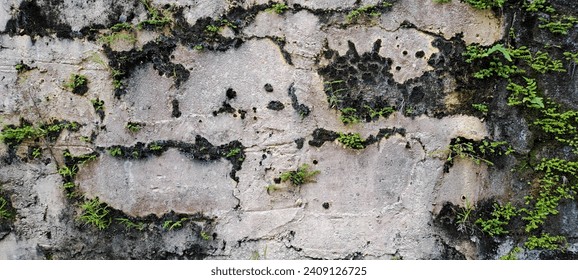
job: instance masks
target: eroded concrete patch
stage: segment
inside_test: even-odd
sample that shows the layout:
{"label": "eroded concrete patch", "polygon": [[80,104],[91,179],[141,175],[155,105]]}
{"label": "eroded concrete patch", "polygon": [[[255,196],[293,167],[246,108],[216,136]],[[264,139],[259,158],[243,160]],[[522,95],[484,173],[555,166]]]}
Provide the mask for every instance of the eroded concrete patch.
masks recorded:
{"label": "eroded concrete patch", "polygon": [[[212,215],[234,208],[237,202],[232,194],[235,183],[228,175],[230,171],[230,164],[224,161],[212,162],[203,162],[193,161],[175,150],[170,150],[159,157],[142,161],[120,160],[104,155],[96,166],[88,166],[82,169],[78,176],[78,180],[81,190],[91,197],[97,196],[113,207],[133,216],[144,216],[152,214],[159,216],[170,211],[193,214],[199,212]],[[109,174],[102,177],[101,174]]]}

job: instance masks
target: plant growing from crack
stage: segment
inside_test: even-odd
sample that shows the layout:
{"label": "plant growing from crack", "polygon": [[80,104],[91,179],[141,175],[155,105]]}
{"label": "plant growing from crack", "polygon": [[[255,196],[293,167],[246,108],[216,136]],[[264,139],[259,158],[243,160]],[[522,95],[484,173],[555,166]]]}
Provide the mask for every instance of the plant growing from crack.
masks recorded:
{"label": "plant growing from crack", "polygon": [[156,7],[151,4],[150,0],[141,0],[141,4],[142,3],[146,10],[148,15],[148,19],[138,23],[137,28],[141,29],[144,27],[151,26],[157,28],[161,28],[171,23],[172,22],[170,12],[167,10],[162,10]]}
{"label": "plant growing from crack", "polygon": [[353,10],[347,14],[346,18],[346,22],[349,24],[358,22],[360,19],[365,18],[376,18],[380,16],[382,14],[380,13],[375,5],[367,5]]}
{"label": "plant growing from crack", "polygon": [[149,150],[154,151],[159,151],[163,149],[164,148],[160,145],[155,143],[153,143],[149,145]]}
{"label": "plant growing from crack", "polygon": [[549,14],[555,12],[555,10],[548,2],[548,0],[535,0],[531,1],[525,1],[523,5],[523,7],[526,11],[531,12],[544,12]]}
{"label": "plant growing from crack", "polygon": [[472,107],[476,110],[480,112],[485,114],[486,113],[488,112],[488,106],[486,104],[476,103],[477,104],[472,104]]}
{"label": "plant growing from crack", "polygon": [[517,260],[518,258],[518,254],[522,252],[522,249],[519,247],[515,247],[507,254],[499,258],[501,260]]}
{"label": "plant growing from crack", "polygon": [[292,185],[297,186],[312,182],[316,182],[312,178],[321,172],[317,170],[310,170],[309,164],[302,164],[298,169],[294,171],[290,171],[282,173],[280,177],[281,182],[285,182],[289,181]]}
{"label": "plant growing from crack", "polygon": [[509,155],[515,151],[504,141],[493,141],[486,139],[479,142],[472,141],[464,138],[459,137],[454,139],[449,147],[450,152],[446,161],[448,163],[452,163],[454,158],[458,157],[461,158],[468,158],[479,164],[483,162],[491,166],[494,163],[487,159],[490,156],[494,156]]}
{"label": "plant growing from crack", "polygon": [[106,229],[111,223],[112,219],[108,216],[110,212],[107,205],[100,202],[98,197],[86,201],[79,206],[83,211],[79,219],[81,221],[87,224],[93,225],[100,230]]}
{"label": "plant growing from crack", "polygon": [[511,92],[510,96],[508,98],[508,105],[513,106],[520,105],[524,105],[529,108],[539,109],[544,108],[544,99],[537,94],[537,85],[535,80],[528,78],[524,77],[526,82],[526,86],[520,85],[513,82],[509,83],[506,89]]}
{"label": "plant growing from crack", "polygon": [[63,183],[62,187],[64,190],[66,194],[67,198],[71,199],[77,197],[81,196],[80,195],[75,189],[76,187],[75,183],[71,181],[70,181]]}
{"label": "plant growing from crack", "polygon": [[135,133],[139,132],[142,128],[142,124],[138,123],[130,122],[128,122],[126,126],[126,130],[127,128],[130,132]]}
{"label": "plant growing from crack", "polygon": [[0,141],[7,143],[11,143],[18,144],[25,140],[33,140],[37,139],[46,135],[46,131],[41,128],[36,128],[31,125],[24,125],[20,127],[5,126],[0,134]]}
{"label": "plant growing from crack", "polygon": [[359,133],[339,133],[339,137],[337,138],[338,142],[342,143],[345,147],[353,149],[364,149],[365,147],[363,143],[365,143],[364,142]]}
{"label": "plant growing from crack", "polygon": [[42,154],[42,149],[39,147],[33,149],[31,154],[34,159],[39,158]]}
{"label": "plant growing from crack", "polygon": [[31,70],[31,68],[27,65],[22,62],[18,63],[14,66],[18,74],[20,74],[26,71]]}
{"label": "plant growing from crack", "polygon": [[225,156],[226,158],[230,158],[234,157],[240,153],[241,151],[241,149],[237,147],[238,148],[233,148],[229,150],[227,154]]}
{"label": "plant growing from crack", "polygon": [[324,82],[324,87],[325,91],[328,95],[328,101],[330,108],[335,108],[340,106],[343,101],[342,92],[347,90],[346,89],[342,87],[344,82],[343,80],[336,80],[334,81]]}
{"label": "plant growing from crack", "polygon": [[578,52],[564,52],[563,54],[566,59],[567,60],[573,62],[574,64],[578,64]]}
{"label": "plant growing from crack", "polygon": [[524,245],[527,249],[532,250],[536,249],[557,250],[564,250],[567,246],[567,239],[563,236],[552,236],[547,233],[545,233],[540,236],[530,236],[527,240]]}
{"label": "plant growing from crack", "polygon": [[511,219],[518,215],[518,210],[512,206],[511,202],[509,202],[503,206],[496,203],[495,202],[493,206],[493,210],[491,214],[492,218],[490,219],[484,219],[480,218],[475,221],[476,224],[480,226],[482,231],[493,237],[509,233],[508,231],[503,228],[508,225]]}
{"label": "plant growing from crack", "polygon": [[97,159],[97,155],[95,154],[86,154],[88,155],[83,155],[75,157],[74,156],[75,161],[77,161],[79,166],[81,166],[91,161],[95,161]]}
{"label": "plant growing from crack", "polygon": [[173,221],[174,220],[167,220],[163,222],[162,228],[169,231],[181,228],[182,227],[184,222],[188,220],[188,218],[181,218],[181,219]]}
{"label": "plant growing from crack", "polygon": [[364,106],[364,107],[369,113],[370,118],[372,119],[376,118],[383,117],[387,118],[388,116],[394,112],[395,112],[394,108],[389,106],[385,107],[382,108],[378,110],[371,107],[367,105]]}
{"label": "plant growing from crack", "polygon": [[500,8],[505,4],[506,0],[465,0],[465,2],[469,4],[473,7],[477,9],[481,9]]}
{"label": "plant growing from crack", "polygon": [[65,87],[76,93],[80,88],[86,86],[88,82],[88,78],[84,75],[78,74],[71,74],[70,79],[69,77],[69,82],[65,84]]}
{"label": "plant growing from crack", "polygon": [[464,207],[459,210],[456,217],[457,217],[457,221],[456,222],[458,231],[467,233],[469,227],[470,229],[471,227],[471,222],[470,220],[474,209],[474,205],[471,204],[467,198],[463,198],[465,199],[465,203]]}
{"label": "plant growing from crack", "polygon": [[5,220],[9,220],[13,218],[15,216],[9,208],[8,202],[5,198],[0,196],[0,221]]}
{"label": "plant growing from crack", "polygon": [[76,174],[78,171],[78,167],[75,165],[74,165],[70,167],[65,165],[58,169],[58,173],[62,176],[64,177],[73,178]]}
{"label": "plant growing from crack", "polygon": [[208,232],[202,231],[201,230],[200,235],[202,239],[207,241],[212,239],[212,236],[207,233]]}
{"label": "plant growing from crack", "polygon": [[347,125],[350,124],[354,124],[359,123],[360,120],[358,116],[357,115],[357,110],[354,108],[349,107],[341,109],[341,114],[340,119],[343,123]]}
{"label": "plant growing from crack", "polygon": [[116,218],[115,220],[119,222],[121,225],[125,226],[126,230],[135,229],[141,231],[145,228],[146,224],[142,222],[134,222],[131,220],[127,218]]}
{"label": "plant growing from crack", "polygon": [[76,187],[74,183],[72,182],[67,182],[65,183],[64,183],[62,187],[66,190],[68,191],[72,190]]}
{"label": "plant growing from crack", "polygon": [[207,25],[205,28],[206,32],[213,34],[215,34],[219,32],[221,28],[220,26],[212,25]]}
{"label": "plant growing from crack", "polygon": [[109,148],[108,150],[110,155],[114,157],[122,156],[123,154],[122,149],[119,147],[112,147],[114,148]]}
{"label": "plant growing from crack", "polygon": [[539,18],[539,20],[544,23],[538,26],[539,28],[548,29],[552,33],[562,35],[568,35],[568,31],[574,27],[578,22],[578,18],[572,16],[562,15],[564,16],[558,15],[552,15],[548,18]]}
{"label": "plant growing from crack", "polygon": [[271,8],[266,9],[266,11],[271,12],[273,12],[277,14],[282,14],[287,10],[290,8],[284,3],[276,3],[272,5]]}
{"label": "plant growing from crack", "polygon": [[116,43],[116,42],[123,41],[133,44],[137,41],[137,39],[135,35],[130,33],[126,33],[126,31],[123,31],[119,32],[113,32],[107,35],[102,35],[97,39],[100,43],[108,45],[112,45]]}
{"label": "plant growing from crack", "polygon": [[104,111],[105,109],[104,105],[104,101],[97,98],[98,99],[92,99],[91,102],[95,111]]}

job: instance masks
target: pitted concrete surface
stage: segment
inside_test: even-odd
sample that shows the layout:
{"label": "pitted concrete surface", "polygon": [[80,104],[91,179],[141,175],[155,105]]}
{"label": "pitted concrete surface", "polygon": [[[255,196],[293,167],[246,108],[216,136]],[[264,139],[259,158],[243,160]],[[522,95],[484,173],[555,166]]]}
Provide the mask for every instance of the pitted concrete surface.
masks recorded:
{"label": "pitted concrete surface", "polygon": [[[502,37],[501,20],[489,11],[476,11],[458,1],[444,6],[428,0],[400,0],[374,20],[345,25],[346,13],[360,5],[375,4],[380,1],[332,1],[293,0],[286,3],[293,8],[280,15],[269,11],[257,11],[240,30],[221,30],[221,34],[242,40],[242,44],[222,50],[192,48],[175,39],[175,48],[166,54],[154,54],[138,62],[123,81],[127,92],[115,97],[110,60],[102,43],[86,38],[65,38],[4,33],[0,35],[1,115],[3,124],[18,124],[21,118],[37,124],[55,120],[75,121],[82,125],[78,131],[63,131],[55,142],[43,148],[43,158],[50,158],[48,165],[38,161],[20,162],[0,167],[0,184],[12,193],[19,219],[15,226],[29,229],[0,238],[0,258],[45,258],[34,247],[53,248],[70,244],[66,236],[74,233],[80,221],[57,219],[64,211],[77,218],[81,212],[64,196],[57,170],[64,162],[63,153],[66,149],[74,155],[97,153],[99,159],[81,166],[74,183],[86,199],[95,198],[130,217],[159,217],[171,213],[192,215],[199,213],[212,219],[208,228],[214,234],[213,246],[203,257],[217,259],[249,259],[257,252],[262,259],[340,259],[361,256],[368,259],[433,259],[443,257],[445,238],[432,224],[433,215],[445,201],[465,206],[464,196],[476,200],[483,198],[483,193],[493,192],[486,167],[456,160],[450,173],[443,173],[450,140],[459,136],[477,140],[489,136],[483,120],[470,116],[406,116],[398,110],[387,118],[347,125],[341,122],[338,111],[331,107],[323,87],[327,82],[318,70],[334,61],[322,53],[330,50],[345,57],[353,43],[358,54],[371,53],[375,42],[382,41],[377,55],[391,60],[392,87],[407,85],[436,70],[427,62],[441,51],[431,44],[435,39],[449,39],[461,32],[466,43],[492,44]],[[145,8],[137,1],[70,1],[58,4],[57,21],[70,26],[73,32],[98,23],[109,27],[118,21],[136,23],[147,18]],[[234,165],[224,157],[214,160],[198,160],[173,147],[157,155],[144,158],[120,158],[111,156],[108,150],[114,146],[126,147],[163,141],[196,144],[199,135],[216,147],[238,140],[243,146],[244,157],[236,179],[231,176]],[[269,1],[181,1],[153,0],[153,5],[179,7],[187,23],[192,26],[204,18],[220,19],[238,5],[248,10]],[[340,132],[359,133],[365,139],[384,128],[405,128],[405,134],[395,133],[360,150],[348,149],[337,141],[327,141],[319,148],[308,144],[317,128]],[[281,173],[293,170],[304,164],[319,172],[314,181],[298,187],[276,182]],[[140,50],[148,42],[160,42],[170,33],[166,30],[135,30],[138,43],[125,45],[112,50]],[[167,231],[162,243],[177,255],[186,252],[192,237],[184,231]],[[162,74],[154,62],[163,58],[189,71],[188,79],[177,87],[172,72]],[[83,95],[72,94],[65,86],[72,72],[87,75],[89,91]],[[6,24],[3,20],[17,13],[18,0],[0,5],[0,32]],[[97,99],[104,101],[104,119],[99,117],[90,101]],[[454,84],[448,81],[440,92],[445,95],[458,94]],[[297,111],[291,94],[311,112],[304,116]],[[19,74],[13,67],[22,61],[33,69]],[[125,126],[130,122],[142,124],[140,131],[131,132]],[[283,110],[273,110],[267,107],[273,100],[285,105]],[[19,148],[19,154],[25,156],[31,143],[24,142]],[[71,247],[78,255],[88,247]],[[320,16],[321,10],[333,15],[328,19]],[[8,147],[2,143],[0,153],[7,154]],[[401,27],[404,22],[413,23],[415,28]],[[19,193],[24,188],[33,201]],[[45,236],[58,227],[61,233]],[[233,111],[219,112],[227,104]],[[277,184],[277,190],[266,190],[271,184]],[[175,101],[180,114],[175,116]],[[93,142],[81,140],[93,136]]]}

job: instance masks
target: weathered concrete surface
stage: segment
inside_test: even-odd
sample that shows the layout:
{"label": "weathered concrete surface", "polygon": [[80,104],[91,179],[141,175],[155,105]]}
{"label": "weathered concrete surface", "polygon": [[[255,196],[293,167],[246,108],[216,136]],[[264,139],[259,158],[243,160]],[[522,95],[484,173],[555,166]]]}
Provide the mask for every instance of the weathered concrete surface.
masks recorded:
{"label": "weathered concrete surface", "polygon": [[[261,258],[280,259],[337,259],[359,257],[370,259],[428,259],[445,258],[447,237],[431,223],[444,202],[465,206],[464,198],[478,200],[500,193],[498,185],[488,183],[486,167],[457,160],[449,174],[443,171],[451,139],[459,136],[478,140],[489,135],[484,122],[476,117],[457,115],[440,118],[425,115],[409,117],[398,111],[387,118],[345,126],[340,120],[338,111],[330,108],[318,70],[329,63],[323,52],[331,50],[345,56],[351,41],[359,54],[371,52],[375,40],[383,41],[378,55],[392,60],[391,74],[397,86],[434,71],[428,60],[441,51],[431,44],[438,34],[447,39],[462,32],[467,43],[491,44],[502,37],[501,21],[489,12],[475,11],[461,3],[443,6],[426,1],[397,1],[390,12],[384,12],[375,23],[344,25],[345,14],[356,6],[356,1],[320,1],[294,0],[287,3],[302,5],[305,9],[288,11],[281,15],[268,11],[258,11],[242,30],[220,32],[244,40],[240,46],[220,51],[191,49],[180,43],[167,55],[171,63],[183,66],[191,75],[177,88],[170,73],[161,76],[151,61],[162,56],[156,53],[134,67],[125,80],[126,92],[115,98],[109,62],[101,43],[85,38],[66,39],[46,36],[18,36],[0,35],[1,112],[4,124],[17,124],[21,118],[37,123],[57,119],[81,123],[80,131],[64,131],[55,142],[43,149],[43,159],[51,161],[47,166],[38,159],[1,165],[0,180],[2,188],[12,193],[12,203],[17,210],[16,229],[0,241],[0,258],[91,258],[157,258],[188,257],[193,245],[205,248],[202,258],[248,259],[258,252]],[[65,198],[56,164],[62,166],[65,149],[76,155],[98,153],[98,159],[82,166],[75,180],[78,190],[87,198],[98,197],[101,201],[131,217],[161,217],[166,214],[203,214],[209,221],[191,222],[192,231],[164,231],[152,222],[144,231],[145,243],[130,252],[121,251],[134,245],[135,237],[123,239],[118,228],[93,235],[109,241],[105,249],[99,249],[98,242],[80,236],[90,230],[78,221],[78,205]],[[193,144],[198,134],[216,146],[239,140],[245,148],[241,169],[236,171],[237,182],[231,176],[232,164],[224,158],[208,161],[194,159],[171,147],[160,155],[140,159],[111,157],[106,149],[116,145],[126,147],[163,140]],[[121,10],[109,12],[112,1],[81,2],[64,0],[57,21],[68,24],[74,32],[91,24],[111,25],[128,16],[127,11],[135,12],[134,24],[146,18],[144,8],[135,1],[114,2]],[[314,130],[320,128],[340,132],[358,132],[365,139],[383,128],[405,128],[405,135],[394,134],[358,151],[345,148],[335,140],[318,147],[309,145]],[[153,4],[171,4],[183,8],[183,16],[191,26],[204,17],[219,18],[232,9],[235,1],[159,1]],[[313,182],[297,188],[282,182],[274,192],[266,189],[284,172],[294,170],[303,164],[320,171]],[[72,73],[85,74],[89,80],[89,91],[82,96],[73,94],[63,86]],[[162,41],[161,32],[138,30],[136,49],[148,42]],[[289,94],[294,91],[298,103],[310,108],[310,115],[302,116],[292,107],[294,102]],[[97,98],[105,102],[104,119],[100,119],[90,102]],[[13,67],[21,61],[34,68],[19,75]],[[202,231],[216,234],[210,242],[189,233]],[[129,121],[145,125],[137,133],[125,128]],[[284,104],[284,109],[277,111],[266,108],[272,100]],[[456,85],[450,82],[439,91],[448,94],[456,92]],[[320,9],[334,14],[330,20],[322,21],[317,13]],[[466,256],[475,258],[477,253],[465,244],[461,245]],[[267,1],[244,1],[243,7],[248,8]],[[412,22],[417,28],[399,28],[404,21]],[[19,149],[24,157],[30,143],[23,143]],[[233,112],[218,112],[225,104],[233,108]],[[124,45],[113,50],[128,50],[134,46]],[[229,88],[236,92],[235,97],[226,96]],[[180,115],[172,113],[177,100]],[[0,152],[7,155],[8,149],[3,143]],[[283,38],[284,44],[281,48],[275,38]],[[93,135],[92,143],[80,140]],[[74,13],[80,7],[87,8],[81,13]],[[0,13],[10,10],[3,4]],[[117,19],[110,22],[103,14]],[[377,1],[361,1],[371,5]]]}
{"label": "weathered concrete surface", "polygon": [[110,156],[103,156],[98,165],[93,168],[86,166],[78,176],[79,187],[86,195],[92,197],[97,196],[114,208],[135,216],[145,216],[151,214],[159,216],[172,210],[179,213],[193,214],[199,212],[209,215],[219,214],[219,210],[223,211],[235,207],[236,201],[232,194],[235,181],[227,176],[230,168],[228,162],[207,163],[191,162],[191,160],[173,150],[169,150],[160,157],[142,162],[124,161],[118,160]]}
{"label": "weathered concrete surface", "polygon": [[402,1],[402,5],[393,5],[391,14],[393,18],[389,17],[382,17],[381,23],[384,28],[391,30],[398,28],[404,20],[416,25],[419,29],[441,35],[448,39],[462,32],[465,43],[478,43],[482,45],[489,45],[502,38],[504,31],[502,25],[501,19],[495,16],[491,11],[487,10],[482,11],[470,8],[467,4],[460,1],[452,1],[452,5],[446,5],[427,0],[412,0],[408,1]]}

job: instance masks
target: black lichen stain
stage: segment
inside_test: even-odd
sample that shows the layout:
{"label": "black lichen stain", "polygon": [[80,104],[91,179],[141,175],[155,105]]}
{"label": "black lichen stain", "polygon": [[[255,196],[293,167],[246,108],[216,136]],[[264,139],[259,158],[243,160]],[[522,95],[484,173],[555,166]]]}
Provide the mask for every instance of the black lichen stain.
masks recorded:
{"label": "black lichen stain", "polygon": [[[339,137],[339,133],[334,131],[327,130],[323,128],[316,128],[312,134],[313,139],[308,142],[310,146],[320,147],[326,142],[330,142],[335,140]],[[385,138],[386,139],[395,134],[398,134],[405,137],[406,130],[403,128],[398,128],[394,127],[392,128],[386,128],[380,129],[377,135],[369,135],[362,143],[364,147],[374,144]]]}
{"label": "black lichen stain", "polygon": [[339,136],[340,135],[336,132],[332,131],[321,128],[316,128],[318,129],[315,129],[312,135],[313,139],[308,142],[310,146],[319,147],[321,147],[324,143],[328,141],[330,142],[336,140]]}
{"label": "black lichen stain", "polygon": [[288,90],[288,94],[291,99],[293,109],[303,118],[307,117],[310,113],[311,111],[309,107],[303,104],[299,103],[296,93],[295,94],[296,90],[293,83],[292,83],[289,88]]}
{"label": "black lichen stain", "polygon": [[[453,114],[473,113],[474,111],[471,107],[472,101],[454,111],[445,107],[445,81],[448,74],[463,77],[465,73],[471,72],[461,56],[465,49],[465,45],[459,36],[448,41],[438,36],[432,45],[440,50],[427,61],[435,70],[426,72],[420,77],[411,79],[401,83],[394,81],[392,71],[392,59],[379,56],[379,51],[382,47],[380,40],[375,41],[372,51],[361,54],[358,53],[355,46],[352,42],[348,42],[348,50],[345,55],[341,56],[326,45],[323,56],[331,62],[318,71],[325,81],[325,91],[330,107],[339,110],[346,108],[352,108],[356,110],[355,116],[368,122],[380,118],[374,113],[387,108],[392,108],[410,116],[415,116],[423,114],[439,118]],[[415,57],[425,59],[425,52],[420,50],[415,53]],[[395,71],[401,71],[401,67],[397,66]],[[384,113],[382,117],[387,117],[390,113]],[[476,95],[472,93],[465,98]]]}
{"label": "black lichen stain", "polygon": [[136,67],[146,63],[152,63],[154,69],[158,71],[159,75],[162,75],[173,78],[176,89],[180,87],[182,83],[186,82],[190,76],[190,72],[182,65],[171,62],[170,56],[176,45],[176,40],[162,36],[157,40],[145,44],[139,51],[135,49],[127,51],[113,51],[110,46],[104,45],[103,49],[109,60],[109,65],[114,71],[118,73],[114,78],[122,82],[122,85],[115,89],[115,96],[120,97],[126,93],[125,80],[129,79],[132,72]]}
{"label": "black lichen stain", "polygon": [[228,102],[224,101],[222,104],[222,106],[217,110],[212,112],[213,116],[216,116],[222,113],[226,113],[233,114],[236,112],[236,109],[231,106]]}
{"label": "black lichen stain", "polygon": [[72,30],[69,25],[61,23],[58,21],[60,14],[59,7],[62,2],[61,0],[56,0],[51,2],[51,5],[39,6],[36,0],[29,0],[25,1],[22,1],[13,18],[8,21],[4,30],[11,36],[29,35],[34,42],[36,36],[44,37],[54,33],[60,38],[64,38],[68,39],[72,38]]}
{"label": "black lichen stain", "polygon": [[182,114],[179,108],[179,101],[177,99],[173,99],[171,102],[172,108],[172,112],[171,116],[174,118],[179,118]]}
{"label": "black lichen stain", "polygon": [[294,142],[296,143],[296,147],[299,149],[302,149],[303,148],[305,139],[303,138],[298,138],[300,139],[295,139]]}
{"label": "black lichen stain", "polygon": [[228,88],[226,91],[226,95],[227,99],[231,100],[232,99],[236,98],[237,94],[237,92],[231,88]]}
{"label": "black lichen stain", "polygon": [[[197,20],[194,25],[190,25],[183,14],[183,7],[178,7],[172,15],[175,20],[174,25],[171,31],[173,37],[177,39],[184,45],[193,48],[200,45],[203,49],[215,51],[225,51],[231,48],[239,48],[244,42],[241,35],[243,29],[251,23],[259,12],[267,8],[266,4],[254,5],[247,9],[239,6],[234,6],[219,18],[202,17]],[[209,32],[207,26],[215,26],[219,27],[228,26],[236,36],[232,38],[222,36],[219,32]]]}
{"label": "black lichen stain", "polygon": [[[159,156],[171,148],[177,149],[181,153],[194,160],[209,162],[224,159],[228,160],[233,165],[229,176],[236,181],[240,179],[236,176],[236,172],[241,169],[246,156],[244,151],[245,149],[241,142],[235,140],[223,145],[216,146],[211,143],[205,138],[199,135],[196,135],[194,144],[180,141],[168,140],[157,141],[146,144],[138,141],[134,146],[126,146],[116,145],[105,148],[108,150],[117,149],[122,152],[115,157],[130,160],[142,160],[154,156]],[[102,153],[105,149],[103,146],[97,149]],[[233,150],[236,152],[231,152]]]}
{"label": "black lichen stain", "polygon": [[279,101],[270,101],[267,106],[267,108],[271,110],[278,111],[283,110],[285,107],[283,103]]}
{"label": "black lichen stain", "polygon": [[[73,211],[67,211],[61,215],[61,219],[77,225],[76,227],[69,229],[72,233],[58,240],[56,244],[38,246],[38,252],[48,259],[143,259],[162,260],[166,259],[175,260],[200,260],[206,258],[211,252],[219,249],[221,242],[215,242],[217,235],[212,234],[213,240],[207,241],[201,235],[212,228],[216,217],[205,215],[199,212],[194,214],[183,214],[171,212],[159,217],[152,214],[145,217],[131,217],[118,210],[108,206],[109,212],[108,217],[113,221],[106,230],[99,230],[91,226],[75,223],[76,218]],[[183,243],[178,245],[183,249],[177,250],[175,246],[166,246],[165,239],[168,230],[162,225],[166,221],[182,221],[181,227],[172,231],[183,231],[190,232],[183,238]],[[124,226],[116,219],[126,219],[135,224],[142,223],[145,227],[141,230]],[[79,248],[78,244],[83,244]]]}
{"label": "black lichen stain", "polygon": [[[434,218],[434,225],[443,230],[451,238],[452,242],[457,244],[461,241],[469,241],[474,235],[478,241],[476,244],[479,259],[491,259],[496,257],[500,239],[491,237],[481,231],[478,227],[474,225],[475,221],[479,218],[489,218],[493,210],[494,201],[489,200],[479,201],[475,209],[471,209],[470,217],[465,221],[460,219],[459,213],[464,213],[465,209],[450,202],[445,202],[441,210]],[[452,250],[448,251],[444,250],[444,258],[461,255],[459,252]],[[518,227],[520,230],[524,227]],[[509,227],[508,229],[516,230]]]}

